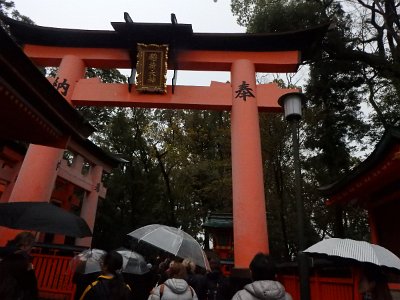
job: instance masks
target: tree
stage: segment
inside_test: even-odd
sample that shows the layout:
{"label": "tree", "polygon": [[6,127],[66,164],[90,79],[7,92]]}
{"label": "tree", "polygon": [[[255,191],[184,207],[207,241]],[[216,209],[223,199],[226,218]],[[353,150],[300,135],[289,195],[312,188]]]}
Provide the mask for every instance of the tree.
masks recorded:
{"label": "tree", "polygon": [[[399,118],[393,118],[385,107],[388,100],[384,96],[386,92],[381,92],[368,86],[368,82],[372,82],[376,86],[389,85],[396,95],[390,94],[397,98],[393,102],[398,103],[399,73],[399,27],[400,23],[399,4],[392,0],[381,1],[375,0],[359,0],[337,1],[331,0],[303,1],[283,0],[279,1],[257,0],[232,0],[232,10],[238,17],[238,23],[247,26],[249,32],[271,32],[295,30],[302,28],[308,28],[331,21],[331,28],[323,42],[321,55],[313,59],[311,66],[317,71],[327,63],[329,68],[333,66],[332,62],[342,64],[333,70],[337,72],[341,69],[343,74],[350,70],[353,74],[359,74],[350,81],[360,88],[359,93],[364,96],[359,98],[359,104],[367,104],[372,106],[380,121],[379,128],[386,124],[395,126],[399,124]],[[324,84],[325,78],[320,78],[312,73],[310,79]],[[291,20],[287,22],[281,20]]]}
{"label": "tree", "polygon": [[[22,21],[30,24],[34,24],[34,22],[28,17],[20,14],[18,10],[15,9],[15,5],[14,1],[4,0],[0,0],[0,15],[10,17],[16,20]],[[0,19],[0,24],[3,28],[4,27],[3,25]]]}

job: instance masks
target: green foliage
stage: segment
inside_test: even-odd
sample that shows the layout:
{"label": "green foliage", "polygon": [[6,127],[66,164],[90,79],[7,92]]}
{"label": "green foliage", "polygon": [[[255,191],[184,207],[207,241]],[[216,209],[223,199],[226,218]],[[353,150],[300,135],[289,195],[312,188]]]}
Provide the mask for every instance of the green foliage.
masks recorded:
{"label": "green foliage", "polygon": [[107,198],[102,201],[98,211],[93,244],[103,247],[120,246],[124,241],[124,235],[132,230],[151,223],[158,223],[180,227],[195,236],[202,231],[201,225],[209,211],[231,211],[230,122],[228,113],[200,111],[116,108],[112,109],[98,108],[81,108],[88,118],[92,118],[100,129],[95,142],[112,153],[117,153],[129,162],[113,171],[107,183],[108,190]]}
{"label": "green foliage", "polygon": [[287,1],[247,0],[233,0],[231,5],[232,11],[238,18],[238,23],[243,26],[247,26],[247,32],[256,33],[264,32],[269,33],[297,30],[312,27],[329,21],[326,14],[324,1],[301,1],[297,0]]}
{"label": "green foliage", "polygon": [[30,24],[34,24],[34,22],[28,17],[20,14],[18,10],[15,9],[15,5],[14,1],[4,0],[0,0],[0,15],[2,15],[7,16],[16,20],[22,21]]}

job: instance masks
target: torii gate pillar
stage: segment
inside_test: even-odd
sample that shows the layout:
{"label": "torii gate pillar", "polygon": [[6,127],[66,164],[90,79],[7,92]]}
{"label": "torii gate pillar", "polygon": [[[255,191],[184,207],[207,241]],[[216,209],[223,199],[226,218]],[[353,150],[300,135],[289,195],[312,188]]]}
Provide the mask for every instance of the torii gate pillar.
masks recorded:
{"label": "torii gate pillar", "polygon": [[[257,252],[269,253],[265,200],[264,198],[263,165],[262,161],[256,85],[254,64],[251,61],[242,59],[233,62],[231,69],[232,93],[231,132],[232,172],[233,204],[234,256],[235,268],[240,269],[247,269],[250,262]],[[249,90],[253,92],[254,97],[238,98],[234,87],[241,86],[244,82],[248,84]]]}

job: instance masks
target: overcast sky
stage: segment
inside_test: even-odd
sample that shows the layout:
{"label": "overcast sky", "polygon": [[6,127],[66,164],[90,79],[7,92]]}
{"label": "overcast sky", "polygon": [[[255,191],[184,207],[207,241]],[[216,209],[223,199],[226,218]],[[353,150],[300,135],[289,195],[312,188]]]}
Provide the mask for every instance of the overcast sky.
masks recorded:
{"label": "overcast sky", "polygon": [[235,18],[232,14],[230,8],[230,0],[220,0],[216,2],[213,0],[96,0],[14,0],[16,8],[19,12],[31,18],[37,25],[66,28],[95,29],[100,29],[113,30],[109,22],[124,22],[123,13],[128,12],[134,22],[152,22],[170,23],[170,14],[174,12],[179,23],[192,24],[194,32],[244,32],[245,29],[236,24]]}
{"label": "overcast sky", "polygon": [[[165,23],[170,23],[170,16],[172,12],[176,15],[178,23],[191,24],[194,32],[207,32],[224,33],[245,32],[245,28],[239,26],[231,12],[230,5],[230,0],[196,0],[84,0],[14,0],[15,7],[20,13],[29,17],[39,26],[96,30],[114,30],[109,22],[124,22],[123,13],[128,12],[134,22]],[[229,79],[229,72],[207,72],[207,74],[200,74],[200,72],[187,72],[179,71],[177,84],[186,85],[209,85],[211,80],[224,82]]]}

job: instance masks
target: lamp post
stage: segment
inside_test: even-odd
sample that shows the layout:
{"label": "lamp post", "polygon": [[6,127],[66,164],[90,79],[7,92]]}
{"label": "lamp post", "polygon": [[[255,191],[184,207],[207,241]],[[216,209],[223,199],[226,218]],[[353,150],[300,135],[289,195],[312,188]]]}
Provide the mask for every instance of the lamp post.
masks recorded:
{"label": "lamp post", "polygon": [[301,93],[288,93],[279,98],[278,102],[284,109],[285,117],[291,126],[293,147],[292,145],[295,176],[295,194],[297,214],[298,239],[299,247],[299,252],[297,258],[299,268],[300,290],[300,300],[310,300],[309,273],[308,260],[306,255],[302,252],[305,248],[305,238],[304,207],[301,196],[301,171],[300,166],[299,143],[298,132],[299,122],[302,116],[302,107],[305,102],[305,96]]}

